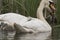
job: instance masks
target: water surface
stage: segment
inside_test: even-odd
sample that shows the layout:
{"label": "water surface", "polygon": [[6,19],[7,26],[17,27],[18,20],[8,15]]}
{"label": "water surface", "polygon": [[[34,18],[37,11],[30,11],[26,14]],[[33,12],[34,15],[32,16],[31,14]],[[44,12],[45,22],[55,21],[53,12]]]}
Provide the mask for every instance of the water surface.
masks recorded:
{"label": "water surface", "polygon": [[60,28],[58,27],[54,27],[56,28],[53,28],[52,34],[51,32],[39,33],[34,33],[36,34],[30,33],[23,33],[15,34],[15,32],[10,32],[8,33],[4,31],[0,31],[0,40],[60,40]]}

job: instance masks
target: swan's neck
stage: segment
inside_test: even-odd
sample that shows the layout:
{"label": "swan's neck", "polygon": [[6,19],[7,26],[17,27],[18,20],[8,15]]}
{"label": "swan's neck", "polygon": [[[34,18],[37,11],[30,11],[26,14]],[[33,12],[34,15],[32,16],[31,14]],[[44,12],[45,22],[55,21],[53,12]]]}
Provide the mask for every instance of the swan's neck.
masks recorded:
{"label": "swan's neck", "polygon": [[45,18],[43,16],[43,10],[45,6],[43,5],[45,5],[44,1],[41,1],[41,2],[38,8],[37,13],[37,18],[39,18],[41,20],[45,21]]}
{"label": "swan's neck", "polygon": [[45,19],[43,15],[43,10],[45,6],[44,0],[43,2],[42,0],[38,8],[37,13],[37,18],[41,20],[46,23],[46,24],[50,26]]}

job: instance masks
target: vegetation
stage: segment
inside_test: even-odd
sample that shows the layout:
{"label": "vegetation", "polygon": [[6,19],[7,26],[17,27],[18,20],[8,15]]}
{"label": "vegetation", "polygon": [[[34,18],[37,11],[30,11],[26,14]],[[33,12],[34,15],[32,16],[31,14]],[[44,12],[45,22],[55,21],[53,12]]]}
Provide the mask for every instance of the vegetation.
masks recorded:
{"label": "vegetation", "polygon": [[[3,0],[0,5],[1,5],[0,10],[1,12],[0,13],[16,12],[15,13],[19,13],[23,15],[26,15],[26,16],[32,16],[32,17],[35,17],[36,14],[37,8],[40,2],[40,0]],[[1,4],[2,4],[2,5]]]}
{"label": "vegetation", "polygon": [[56,6],[57,10],[56,14],[58,21],[59,25],[60,23],[60,0],[57,0],[57,5]]}

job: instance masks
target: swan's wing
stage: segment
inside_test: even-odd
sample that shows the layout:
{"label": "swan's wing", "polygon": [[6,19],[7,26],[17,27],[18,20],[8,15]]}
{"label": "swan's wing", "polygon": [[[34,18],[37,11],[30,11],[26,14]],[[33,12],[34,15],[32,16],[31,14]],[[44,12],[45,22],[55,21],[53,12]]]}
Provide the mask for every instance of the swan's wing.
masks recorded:
{"label": "swan's wing", "polygon": [[31,21],[25,23],[21,25],[19,24],[15,24],[14,28],[15,27],[17,31],[18,32],[44,32],[44,29],[46,32],[46,29],[42,23],[36,20],[35,22],[35,20],[31,20]]}
{"label": "swan's wing", "polygon": [[27,28],[15,23],[14,26],[15,28],[17,33],[22,32],[35,32],[31,29]]}
{"label": "swan's wing", "polygon": [[32,20],[28,22],[27,21],[24,25],[23,23],[23,26],[31,29],[35,31],[35,32],[39,32],[50,31],[48,30],[52,27],[49,27],[42,21],[38,19],[33,19],[35,20]]}

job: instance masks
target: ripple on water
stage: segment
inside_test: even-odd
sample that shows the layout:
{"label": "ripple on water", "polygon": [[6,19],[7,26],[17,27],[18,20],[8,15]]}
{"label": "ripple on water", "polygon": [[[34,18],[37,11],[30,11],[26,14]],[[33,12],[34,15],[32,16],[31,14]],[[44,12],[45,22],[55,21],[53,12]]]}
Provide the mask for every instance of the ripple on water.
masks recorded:
{"label": "ripple on water", "polygon": [[51,34],[52,33],[47,32],[49,33],[34,33],[36,34],[30,33],[22,33],[16,34],[13,32],[8,33],[4,31],[0,31],[0,40],[43,40],[48,39]]}

